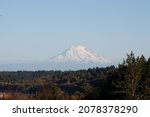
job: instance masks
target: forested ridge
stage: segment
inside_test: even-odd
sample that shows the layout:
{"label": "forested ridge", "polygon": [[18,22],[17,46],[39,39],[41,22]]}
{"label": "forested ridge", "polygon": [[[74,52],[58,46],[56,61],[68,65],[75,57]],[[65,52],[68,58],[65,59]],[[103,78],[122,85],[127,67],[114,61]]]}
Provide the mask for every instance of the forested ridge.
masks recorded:
{"label": "forested ridge", "polygon": [[22,71],[12,72],[4,71],[0,72],[0,99],[26,99],[41,100],[64,99],[62,100],[68,99],[72,99],[91,100],[89,99],[98,100],[108,100],[125,99],[129,100],[134,99],[150,99],[150,58],[146,59],[143,55],[136,57],[132,51],[130,54],[127,54],[127,58],[123,60],[123,62],[116,67],[114,66],[110,66],[103,68],[96,67],[94,68],[90,68],[86,70],[70,71]]}

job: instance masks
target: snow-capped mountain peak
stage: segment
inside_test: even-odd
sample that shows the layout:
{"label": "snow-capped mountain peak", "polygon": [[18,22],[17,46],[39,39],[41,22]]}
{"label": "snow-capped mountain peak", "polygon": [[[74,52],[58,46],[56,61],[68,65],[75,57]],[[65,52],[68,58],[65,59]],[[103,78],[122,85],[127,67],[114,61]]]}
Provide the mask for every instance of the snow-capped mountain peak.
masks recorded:
{"label": "snow-capped mountain peak", "polygon": [[89,51],[86,47],[79,45],[77,46],[72,46],[66,50],[62,53],[57,56],[54,57],[46,61],[32,63],[30,64],[23,63],[19,64],[8,64],[0,65],[0,69],[5,71],[6,70],[11,70],[9,71],[18,70],[75,70],[86,69],[94,67],[99,67],[106,66],[110,64],[110,62],[106,59],[97,55],[96,53]]}
{"label": "snow-capped mountain peak", "polygon": [[108,60],[101,57],[97,55],[97,54],[90,51],[85,47],[80,45],[76,45],[78,46],[72,46],[65,51],[59,55],[53,58],[52,60],[56,62],[75,62],[82,63],[80,62],[85,63],[90,63],[88,62],[93,63],[107,63],[108,61]]}

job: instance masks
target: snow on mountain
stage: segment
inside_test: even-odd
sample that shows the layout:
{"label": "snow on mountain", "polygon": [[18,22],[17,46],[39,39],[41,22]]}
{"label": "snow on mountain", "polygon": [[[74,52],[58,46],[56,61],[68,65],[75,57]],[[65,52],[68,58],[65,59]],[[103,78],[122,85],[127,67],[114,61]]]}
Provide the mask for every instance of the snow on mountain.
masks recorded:
{"label": "snow on mountain", "polygon": [[47,61],[44,61],[32,63],[24,63],[12,64],[8,64],[0,65],[0,70],[5,71],[10,71],[27,70],[33,70],[31,71],[40,70],[73,70],[86,69],[94,67],[102,67],[110,64],[108,60],[104,58],[97,55],[97,54],[90,51],[86,48],[83,46],[79,45],[77,46],[72,46],[65,51],[59,55],[52,58]]}
{"label": "snow on mountain", "polygon": [[80,45],[76,46],[72,46],[68,49],[59,55],[52,58],[51,61],[58,63],[61,62],[69,62],[84,63],[93,63],[102,64],[110,62],[106,59],[97,55],[97,54],[90,51],[85,47]]}

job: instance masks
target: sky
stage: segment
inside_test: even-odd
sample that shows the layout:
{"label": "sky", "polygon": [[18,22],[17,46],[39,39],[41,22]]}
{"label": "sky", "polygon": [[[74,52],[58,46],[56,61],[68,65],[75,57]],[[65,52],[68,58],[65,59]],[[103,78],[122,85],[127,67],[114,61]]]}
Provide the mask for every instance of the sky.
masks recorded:
{"label": "sky", "polygon": [[63,51],[67,48],[73,45],[81,45],[85,46],[99,55],[104,57],[111,58],[122,58],[126,57],[126,54],[132,51],[137,55],[144,54],[145,57],[150,57],[150,0],[0,0],[0,63],[5,63],[10,62],[14,63],[20,61],[29,62],[47,60],[53,56],[57,55]]}

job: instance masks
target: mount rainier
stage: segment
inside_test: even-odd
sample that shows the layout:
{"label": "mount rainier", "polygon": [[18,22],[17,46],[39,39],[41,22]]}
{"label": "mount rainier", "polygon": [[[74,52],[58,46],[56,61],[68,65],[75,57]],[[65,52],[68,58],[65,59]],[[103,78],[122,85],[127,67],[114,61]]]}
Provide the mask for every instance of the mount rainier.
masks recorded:
{"label": "mount rainier", "polygon": [[97,54],[90,51],[85,47],[80,45],[76,46],[72,46],[59,55],[52,58],[51,61],[58,63],[59,62],[73,62],[82,63],[80,62],[87,63],[91,63],[89,62],[96,63],[105,63],[109,62],[108,60],[101,57],[97,55]]}
{"label": "mount rainier", "polygon": [[60,54],[51,58],[48,60],[43,62],[27,63],[9,64],[0,65],[0,70],[3,71],[10,71],[27,70],[35,71],[38,70],[73,70],[86,69],[94,67],[102,67],[110,64],[110,61],[104,58],[99,56],[95,53],[92,52],[85,47],[80,45],[76,46],[72,46]]}
{"label": "mount rainier", "polygon": [[72,46],[59,55],[56,56],[51,58],[49,62],[50,65],[51,63],[51,67],[52,65],[54,69],[72,70],[82,69],[86,69],[90,67],[102,66],[107,64],[111,62],[110,61],[104,58],[99,56],[95,53],[92,52],[85,47],[80,45],[76,46]]}

